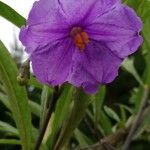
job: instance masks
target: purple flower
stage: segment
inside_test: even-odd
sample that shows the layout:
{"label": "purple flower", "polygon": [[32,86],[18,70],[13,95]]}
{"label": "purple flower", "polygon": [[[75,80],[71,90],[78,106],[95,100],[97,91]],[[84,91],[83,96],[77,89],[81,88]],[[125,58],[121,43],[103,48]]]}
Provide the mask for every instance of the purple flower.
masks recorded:
{"label": "purple flower", "polygon": [[112,82],[118,74],[118,70],[121,63],[127,56],[135,52],[142,43],[142,38],[139,34],[142,27],[142,23],[140,19],[132,9],[127,6],[122,4],[119,0],[41,0],[34,3],[33,7],[29,15],[26,26],[22,27],[20,34],[20,39],[26,48],[27,53],[29,53],[34,73],[36,76],[42,83],[55,86],[68,82],[77,87],[83,87],[87,93],[95,93],[100,84],[104,84]]}

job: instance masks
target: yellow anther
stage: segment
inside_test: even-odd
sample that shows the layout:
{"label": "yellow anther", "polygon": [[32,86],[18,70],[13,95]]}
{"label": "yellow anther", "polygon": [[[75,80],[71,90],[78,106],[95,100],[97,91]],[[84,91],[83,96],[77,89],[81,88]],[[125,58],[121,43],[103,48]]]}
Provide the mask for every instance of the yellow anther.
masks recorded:
{"label": "yellow anther", "polygon": [[82,52],[83,52],[86,46],[89,42],[89,37],[87,33],[83,31],[80,27],[74,27],[71,32],[70,34],[74,41],[76,47],[78,47],[81,51]]}
{"label": "yellow anther", "polygon": [[82,38],[81,34],[77,34],[74,39],[74,42],[77,47],[82,50],[85,48],[85,45]]}
{"label": "yellow anther", "polygon": [[81,33],[84,43],[87,44],[89,43],[89,37],[87,33],[85,32],[83,32]]}

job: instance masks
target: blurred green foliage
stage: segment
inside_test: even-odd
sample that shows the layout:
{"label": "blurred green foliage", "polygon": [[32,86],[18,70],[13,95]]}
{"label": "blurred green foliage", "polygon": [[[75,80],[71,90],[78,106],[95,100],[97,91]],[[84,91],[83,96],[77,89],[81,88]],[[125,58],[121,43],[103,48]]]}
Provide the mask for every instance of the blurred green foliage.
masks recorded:
{"label": "blurred green foliage", "polygon": [[[55,110],[53,112],[50,120],[42,143],[41,150],[53,150],[56,143],[60,147],[64,146],[63,150],[70,150],[81,147],[86,147],[94,144],[106,136],[114,133],[120,129],[127,127],[133,120],[139,109],[144,92],[144,86],[146,85],[150,86],[150,0],[124,0],[124,3],[135,9],[138,15],[142,18],[143,26],[142,34],[144,41],[138,52],[124,61],[120,70],[119,71],[119,75],[115,81],[109,85],[100,87],[99,92],[95,95],[89,96],[82,94],[78,95],[74,95],[74,88],[70,85],[66,84],[60,88],[60,96],[57,102]],[[20,66],[20,58],[13,55],[11,56],[2,42],[0,40],[0,111],[1,115],[0,128],[0,149],[7,150],[18,150],[22,147],[23,150],[32,150],[40,128],[42,127],[47,109],[48,104],[53,92],[53,88],[41,85],[32,74],[30,80],[26,87],[20,87],[18,84],[16,79],[18,72],[17,66]],[[135,136],[131,146],[131,150],[149,150],[150,146],[150,112],[149,110]],[[25,19],[14,10],[0,1],[0,15],[17,26],[20,27],[25,24]],[[115,146],[119,149],[122,144],[119,143]],[[18,52],[22,55],[22,50],[17,50],[14,54]],[[88,105],[88,109],[84,108]]]}

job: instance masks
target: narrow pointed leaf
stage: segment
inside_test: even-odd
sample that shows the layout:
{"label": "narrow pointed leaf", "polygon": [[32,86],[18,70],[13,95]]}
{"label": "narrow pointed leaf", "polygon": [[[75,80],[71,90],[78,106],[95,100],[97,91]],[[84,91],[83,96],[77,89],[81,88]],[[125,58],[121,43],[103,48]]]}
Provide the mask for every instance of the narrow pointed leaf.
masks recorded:
{"label": "narrow pointed leaf", "polygon": [[24,18],[18,13],[16,11],[6,4],[0,1],[0,16],[4,17],[6,19],[15,25],[20,28],[21,26],[25,25],[26,20],[24,19],[26,18]]}
{"label": "narrow pointed leaf", "polygon": [[0,76],[5,87],[7,94],[8,95],[12,113],[13,115],[13,117],[16,123],[16,125],[20,134],[21,141],[22,145],[22,150],[30,150],[31,146],[32,129],[31,122],[31,115],[28,102],[27,95],[25,88],[18,85],[16,77],[17,77],[18,71],[16,65],[13,60],[8,51],[1,41],[0,42]]}
{"label": "narrow pointed leaf", "polygon": [[21,142],[19,140],[11,139],[0,139],[0,144],[13,145],[21,145]]}
{"label": "narrow pointed leaf", "polygon": [[2,131],[10,133],[16,136],[19,136],[18,130],[14,127],[5,122],[1,121],[0,122],[0,131]]}
{"label": "narrow pointed leaf", "polygon": [[61,150],[66,144],[72,135],[75,128],[77,128],[77,127],[84,116],[88,105],[89,105],[90,101],[90,95],[85,94],[83,90],[79,89],[76,89],[76,90],[75,94],[73,98],[74,100],[74,104],[72,109],[68,118],[64,124],[62,128],[61,132],[56,143],[54,150]]}
{"label": "narrow pointed leaf", "polygon": [[57,134],[59,131],[63,121],[67,118],[66,117],[68,114],[70,107],[70,105],[72,98],[73,87],[71,85],[67,84],[66,83],[63,87],[63,89],[62,93],[59,98],[57,103],[56,108],[53,119],[51,127],[51,133],[49,129],[46,133],[49,131],[50,133],[49,138],[48,136],[47,142],[48,148],[49,146],[51,150],[52,148],[53,142],[55,141]]}

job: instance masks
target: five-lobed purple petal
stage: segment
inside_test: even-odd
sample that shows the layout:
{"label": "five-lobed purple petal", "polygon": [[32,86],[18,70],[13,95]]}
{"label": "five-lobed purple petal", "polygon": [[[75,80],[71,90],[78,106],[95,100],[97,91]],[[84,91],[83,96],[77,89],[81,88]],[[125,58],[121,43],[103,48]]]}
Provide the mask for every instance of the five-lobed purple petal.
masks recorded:
{"label": "five-lobed purple petal", "polygon": [[[68,82],[77,87],[83,87],[87,93],[95,93],[97,90],[100,84],[104,84],[112,82],[118,74],[118,70],[123,60],[129,55],[135,52],[142,43],[142,38],[139,34],[142,28],[142,23],[140,19],[132,9],[125,5],[121,4],[120,0],[41,0],[34,3],[28,18],[26,26],[22,27],[20,34],[20,40],[26,48],[27,53],[29,53],[34,73],[36,76],[42,83],[55,86]],[[78,47],[76,47],[70,35],[71,29],[74,27],[81,27],[88,35],[90,40],[85,49],[81,52]]]}

